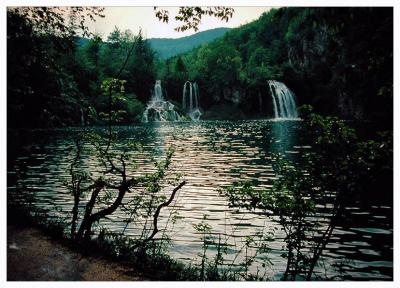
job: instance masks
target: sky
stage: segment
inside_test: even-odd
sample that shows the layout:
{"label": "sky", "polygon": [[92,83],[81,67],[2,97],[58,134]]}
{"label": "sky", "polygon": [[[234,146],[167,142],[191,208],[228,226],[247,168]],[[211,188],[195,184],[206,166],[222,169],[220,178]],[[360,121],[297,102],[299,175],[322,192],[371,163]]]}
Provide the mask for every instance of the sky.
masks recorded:
{"label": "sky", "polygon": [[[104,13],[106,18],[97,18],[96,22],[87,22],[89,29],[93,32],[100,33],[105,40],[111,31],[112,32],[116,26],[122,30],[129,29],[136,35],[141,27],[142,33],[146,38],[178,38],[197,33],[193,30],[182,32],[177,32],[173,29],[179,25],[179,22],[175,21],[174,17],[178,11],[179,7],[160,7],[158,8],[168,10],[170,18],[169,23],[163,23],[156,18],[153,7],[106,7]],[[259,18],[261,14],[271,9],[271,7],[233,7],[235,10],[233,17],[227,22],[208,16],[203,16],[202,21],[199,27],[199,32],[219,27],[228,27],[233,28],[250,22]]]}

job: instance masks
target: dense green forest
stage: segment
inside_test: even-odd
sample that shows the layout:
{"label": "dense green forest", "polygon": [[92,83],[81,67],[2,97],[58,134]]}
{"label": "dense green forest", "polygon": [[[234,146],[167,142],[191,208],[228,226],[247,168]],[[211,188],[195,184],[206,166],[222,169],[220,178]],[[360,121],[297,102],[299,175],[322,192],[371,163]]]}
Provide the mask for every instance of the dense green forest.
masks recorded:
{"label": "dense green forest", "polygon": [[258,20],[228,32],[224,37],[166,62],[165,78],[168,83],[167,89],[177,95],[182,83],[187,78],[198,82],[201,89],[203,109],[220,111],[224,105],[239,107],[246,117],[261,117],[272,116],[271,100],[267,81],[271,79],[279,80],[287,84],[296,94],[300,103],[312,104],[320,113],[335,114],[347,119],[378,119],[391,121],[392,117],[393,50],[392,45],[393,26],[392,9],[388,8],[281,8],[262,15]]}
{"label": "dense green forest", "polygon": [[98,35],[91,34],[89,41],[84,41],[75,33],[63,34],[47,30],[25,15],[12,10],[7,12],[7,24],[8,122],[10,127],[36,127],[101,124],[101,115],[106,109],[105,97],[101,91],[101,84],[103,80],[113,76],[124,61],[133,41],[137,40],[137,44],[120,77],[125,80],[125,97],[114,103],[116,109],[122,112],[122,123],[130,123],[139,121],[156,79],[161,79],[170,99],[181,104],[183,84],[188,80],[198,82],[200,91],[200,104],[205,113],[203,118],[213,119],[218,110],[218,118],[266,118],[272,116],[271,99],[267,81],[272,79],[282,81],[295,92],[299,104],[312,104],[319,113],[339,115],[343,118],[383,120],[392,123],[393,50],[392,46],[393,20],[391,8],[281,8],[265,13],[258,20],[229,31],[224,36],[185,53],[163,60],[164,54],[155,52],[148,41],[141,35],[134,35],[128,30],[123,32],[117,28],[104,40]]}
{"label": "dense green forest", "polygon": [[121,74],[121,78],[128,79],[125,86],[126,98],[116,103],[114,108],[125,112],[122,122],[127,123],[137,121],[150,91],[150,86],[154,83],[156,67],[154,53],[141,35],[135,36],[129,31],[121,31],[117,28],[109,35],[105,44],[98,35],[92,35],[91,39],[82,45],[81,39],[75,35],[71,37],[61,37],[57,34],[43,33],[38,32],[31,21],[17,13],[8,12],[8,122],[10,126],[20,127],[29,126],[35,127],[92,124],[101,123],[101,113],[107,110],[106,96],[101,93],[101,84],[103,80],[115,74],[125,59],[132,42],[136,37],[137,41],[133,54]]}

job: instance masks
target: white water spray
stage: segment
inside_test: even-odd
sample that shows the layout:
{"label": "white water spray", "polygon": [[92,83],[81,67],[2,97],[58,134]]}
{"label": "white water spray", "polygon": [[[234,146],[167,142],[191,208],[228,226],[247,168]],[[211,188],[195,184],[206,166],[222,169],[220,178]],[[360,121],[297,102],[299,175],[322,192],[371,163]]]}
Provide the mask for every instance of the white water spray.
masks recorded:
{"label": "white water spray", "polygon": [[273,104],[274,115],[276,119],[297,119],[298,117],[294,93],[287,87],[284,83],[273,80],[269,80],[268,82]]}
{"label": "white water spray", "polygon": [[202,114],[200,110],[199,103],[199,90],[198,85],[196,82],[192,83],[190,81],[186,81],[183,87],[182,104],[182,110],[187,113],[190,118],[195,121],[199,120]]}
{"label": "white water spray", "polygon": [[149,102],[143,114],[142,120],[143,122],[156,121],[179,121],[181,118],[179,114],[175,110],[175,106],[170,102],[165,100],[162,91],[161,80],[156,80],[153,91],[151,100]]}

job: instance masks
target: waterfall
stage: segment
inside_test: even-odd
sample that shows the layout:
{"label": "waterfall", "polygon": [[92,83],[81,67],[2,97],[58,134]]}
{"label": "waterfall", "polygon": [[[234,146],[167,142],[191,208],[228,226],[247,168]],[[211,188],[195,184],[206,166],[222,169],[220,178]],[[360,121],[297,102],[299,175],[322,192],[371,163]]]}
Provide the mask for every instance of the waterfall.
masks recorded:
{"label": "waterfall", "polygon": [[153,91],[152,96],[143,114],[142,120],[143,122],[156,121],[180,121],[181,117],[175,109],[175,105],[165,99],[163,94],[163,90],[161,84],[161,80],[156,80]]}
{"label": "waterfall", "polygon": [[297,119],[298,115],[295,100],[295,95],[284,83],[273,80],[269,80],[268,83],[273,104],[274,115],[276,119]]}
{"label": "waterfall", "polygon": [[153,96],[154,100],[158,101],[162,101],[164,100],[163,97],[162,89],[161,84],[161,80],[156,80],[156,82],[154,86],[154,92]]}
{"label": "waterfall", "polygon": [[200,110],[199,103],[199,90],[198,85],[196,82],[192,83],[190,81],[186,81],[188,82],[185,82],[183,87],[182,104],[182,110],[187,113],[190,118],[195,121],[199,120],[202,114]]}
{"label": "waterfall", "polygon": [[186,87],[187,82],[186,82],[183,87],[182,100],[182,111],[186,112],[186,93],[187,85]]}
{"label": "waterfall", "polygon": [[80,116],[81,120],[80,118],[81,122],[81,126],[84,127],[85,125],[84,112],[81,106],[80,108],[80,112],[81,116],[80,114],[81,118]]}

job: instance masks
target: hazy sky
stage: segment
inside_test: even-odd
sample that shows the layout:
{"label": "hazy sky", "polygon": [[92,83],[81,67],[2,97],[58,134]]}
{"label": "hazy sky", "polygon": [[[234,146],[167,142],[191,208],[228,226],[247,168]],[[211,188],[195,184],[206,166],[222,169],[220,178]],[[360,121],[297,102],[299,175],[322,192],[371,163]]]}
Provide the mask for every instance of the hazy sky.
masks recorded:
{"label": "hazy sky", "polygon": [[[143,35],[147,38],[177,38],[186,36],[196,33],[192,30],[183,32],[177,32],[173,29],[178,26],[178,23],[174,18],[178,11],[179,7],[159,7],[169,11],[170,19],[169,23],[162,23],[155,17],[155,13],[152,7],[106,7],[104,13],[106,18],[100,18],[95,22],[87,23],[91,31],[100,33],[105,39],[115,26],[119,27],[121,30],[130,29],[135,34],[142,28]],[[203,16],[201,25],[198,32],[219,27],[237,27],[256,19],[263,13],[271,9],[270,7],[234,7],[235,11],[234,15],[228,22],[222,21],[212,17],[207,16]]]}

